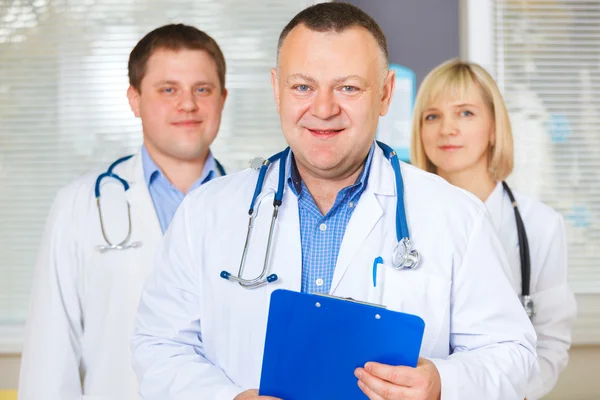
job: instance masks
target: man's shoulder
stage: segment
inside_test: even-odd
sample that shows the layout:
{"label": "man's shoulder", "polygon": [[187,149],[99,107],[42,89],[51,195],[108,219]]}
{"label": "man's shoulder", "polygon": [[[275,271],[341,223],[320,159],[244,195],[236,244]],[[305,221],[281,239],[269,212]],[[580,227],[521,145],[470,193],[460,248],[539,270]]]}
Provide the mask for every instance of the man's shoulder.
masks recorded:
{"label": "man's shoulder", "polygon": [[56,196],[56,200],[67,201],[74,203],[83,199],[88,200],[91,196],[95,197],[94,193],[95,183],[98,177],[103,171],[90,171],[77,177],[58,189]]}
{"label": "man's shoulder", "polygon": [[[76,201],[84,199],[87,201],[95,196],[96,183],[100,175],[107,172],[111,162],[107,162],[105,166],[92,168],[76,177],[60,188],[57,193],[57,197],[64,198],[77,199]],[[134,184],[131,179],[132,175],[131,171],[134,165],[137,161],[136,157],[130,157],[123,160],[115,166],[113,172],[126,181],[131,185]],[[99,189],[110,182],[120,184],[116,179],[107,178],[102,180]]]}
{"label": "man's shoulder", "polygon": [[[201,204],[204,206],[213,206],[222,207],[228,201],[241,202],[246,198],[242,195],[254,190],[258,174],[258,171],[248,168],[246,169],[213,179],[190,192],[186,198],[186,203],[191,204]],[[249,205],[250,200],[249,196],[247,200]]]}
{"label": "man's shoulder", "polygon": [[485,212],[485,206],[481,200],[471,193],[467,191],[452,185],[438,175],[424,171],[410,164],[402,163],[401,167],[403,179],[405,184],[405,196],[417,201],[421,206],[432,209],[456,210],[457,207],[477,213]]}

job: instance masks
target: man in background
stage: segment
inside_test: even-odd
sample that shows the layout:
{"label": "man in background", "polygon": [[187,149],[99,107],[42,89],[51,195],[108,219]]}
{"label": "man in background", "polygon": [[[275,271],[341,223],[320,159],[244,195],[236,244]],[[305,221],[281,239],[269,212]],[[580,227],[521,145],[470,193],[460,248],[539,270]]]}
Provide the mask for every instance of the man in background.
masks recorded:
{"label": "man in background", "polygon": [[[65,400],[86,398],[111,399],[139,399],[137,379],[131,367],[130,346],[134,318],[143,284],[151,268],[156,248],[170,224],[176,209],[189,191],[223,174],[223,169],[210,152],[210,146],[217,134],[226,97],[225,80],[226,64],[219,45],[207,34],[191,26],[178,24],[163,26],[147,34],[134,48],[129,57],[128,70],[130,84],[127,94],[133,114],[141,119],[143,130],[143,145],[134,156],[116,161],[107,177],[97,182],[100,171],[80,177],[59,191],[50,212],[36,266],[22,361],[19,389],[19,399],[50,399]],[[109,246],[126,239],[121,245]]]}

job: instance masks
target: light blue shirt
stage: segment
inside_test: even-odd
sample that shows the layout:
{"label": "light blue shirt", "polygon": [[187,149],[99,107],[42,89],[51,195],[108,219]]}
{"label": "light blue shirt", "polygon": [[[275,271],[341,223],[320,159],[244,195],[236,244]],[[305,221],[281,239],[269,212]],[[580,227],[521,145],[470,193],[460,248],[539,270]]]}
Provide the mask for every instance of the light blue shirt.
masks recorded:
{"label": "light blue shirt", "polygon": [[301,291],[311,293],[329,293],[333,278],[338,255],[347,225],[358,202],[367,185],[369,172],[376,144],[372,144],[363,170],[354,184],[339,191],[332,207],[326,215],[322,214],[304,183],[301,179],[292,156],[288,157],[286,162],[287,180],[292,191],[298,198],[298,202],[302,257],[302,278]]}
{"label": "light blue shirt", "polygon": [[[163,234],[165,233],[170,224],[177,209],[186,195],[172,185],[162,172],[148,153],[146,147],[142,145],[142,162],[145,180],[148,187],[160,224]],[[201,176],[190,188],[191,191],[214,178],[220,176],[215,160],[210,152],[209,154]]]}

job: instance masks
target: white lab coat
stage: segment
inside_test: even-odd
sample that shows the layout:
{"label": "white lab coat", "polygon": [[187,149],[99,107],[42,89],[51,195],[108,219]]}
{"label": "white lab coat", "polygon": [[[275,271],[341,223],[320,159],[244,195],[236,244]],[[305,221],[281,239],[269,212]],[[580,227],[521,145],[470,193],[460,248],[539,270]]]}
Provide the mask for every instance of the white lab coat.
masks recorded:
{"label": "white lab coat", "polygon": [[[384,304],[389,308],[419,315],[427,323],[420,356],[434,360],[441,375],[443,399],[524,399],[527,378],[536,367],[535,333],[505,274],[508,264],[483,204],[472,196],[434,176],[406,164],[402,165],[407,215],[414,246],[422,255],[420,268],[410,271],[393,271],[388,263],[396,243],[396,190],[393,169],[378,147],[375,153],[367,186],[349,222],[339,253],[330,294]],[[147,282],[140,304],[132,346],[134,367],[140,380],[143,399],[197,399],[230,400],[244,390],[259,387],[270,292],[279,288],[299,291],[301,286],[301,246],[297,198],[286,184],[275,233],[269,273],[278,273],[279,281],[253,290],[247,290],[218,276],[223,269],[237,273],[248,224],[248,207],[256,185],[257,171],[246,170],[207,184],[187,197],[180,207],[158,253],[156,267]],[[274,163],[266,177],[244,274],[248,278],[260,275],[271,218],[273,194],[277,187],[279,163]],[[378,289],[372,289],[372,263],[378,255],[384,258],[384,266],[379,268]]]}
{"label": "white lab coat", "polygon": [[[514,191],[515,198],[525,226],[530,252],[531,278],[530,292],[534,301],[535,315],[532,321],[537,334],[537,350],[540,366],[540,374],[536,374],[531,380],[527,392],[527,399],[532,400],[538,399],[550,392],[555,385],[560,373],[568,364],[568,352],[571,341],[571,329],[576,316],[576,303],[567,281],[567,251],[563,217],[545,204]],[[518,237],[514,212],[510,199],[503,189],[502,184],[498,183],[495,189],[485,202],[501,242],[506,251],[511,269],[510,277],[515,293],[522,294],[522,279]]]}
{"label": "white lab coat", "polygon": [[157,246],[163,236],[150,194],[144,180],[141,153],[115,167],[115,172],[130,184],[130,189],[124,193],[123,186],[113,179],[102,180],[101,201],[106,230],[112,241],[119,242],[126,236],[128,223],[125,198],[131,205],[132,231],[131,241],[142,241],[140,248],[100,253],[95,247],[106,243],[102,237],[94,192],[94,184],[99,172],[84,176],[59,191],[50,212],[36,266],[22,360],[19,399],[54,399],[61,400],[82,399],[99,400],[139,399],[137,379],[131,367],[130,341],[133,331],[134,318],[145,279],[150,271]]}

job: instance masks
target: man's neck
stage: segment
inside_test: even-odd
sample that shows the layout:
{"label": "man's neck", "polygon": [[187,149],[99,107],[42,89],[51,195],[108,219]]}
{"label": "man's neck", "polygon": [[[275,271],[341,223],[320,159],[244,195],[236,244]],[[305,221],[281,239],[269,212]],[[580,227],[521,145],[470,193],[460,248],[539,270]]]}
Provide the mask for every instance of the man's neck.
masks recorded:
{"label": "man's neck", "polygon": [[341,177],[334,180],[316,176],[306,169],[305,169],[298,165],[298,171],[303,182],[315,201],[315,203],[323,215],[326,215],[327,213],[333,206],[338,193],[343,189],[355,183],[364,166],[364,161],[361,165],[345,174]]}
{"label": "man's neck", "polygon": [[483,202],[485,202],[493,191],[496,186],[496,183],[492,176],[486,168],[476,168],[472,169],[451,173],[446,173],[440,172],[439,175],[441,176],[453,185],[466,190],[478,197]]}
{"label": "man's neck", "polygon": [[197,159],[188,161],[176,159],[165,155],[147,146],[148,154],[160,169],[163,174],[172,185],[186,195],[197,180],[201,178],[205,164],[208,158],[208,151],[201,157]]}

